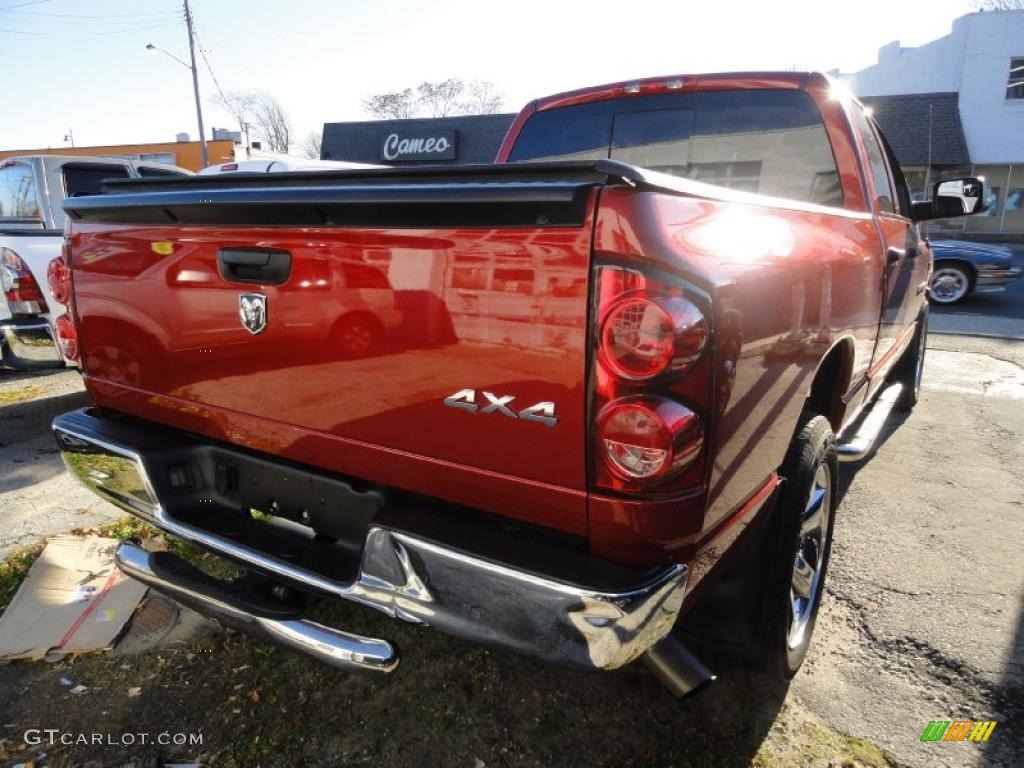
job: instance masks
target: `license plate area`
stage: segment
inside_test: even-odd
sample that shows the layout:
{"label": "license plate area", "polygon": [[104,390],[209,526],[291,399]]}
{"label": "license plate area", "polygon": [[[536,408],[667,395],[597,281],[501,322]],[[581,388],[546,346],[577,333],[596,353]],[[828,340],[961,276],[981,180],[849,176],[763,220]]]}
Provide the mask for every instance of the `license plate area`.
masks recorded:
{"label": "license plate area", "polygon": [[385,504],[384,496],[379,490],[359,487],[355,482],[320,471],[315,472],[287,462],[217,445],[192,443],[186,439],[177,445],[168,445],[146,455],[147,471],[167,516],[179,522],[268,556],[300,567],[332,581],[347,582],[356,578],[366,534],[373,519]]}

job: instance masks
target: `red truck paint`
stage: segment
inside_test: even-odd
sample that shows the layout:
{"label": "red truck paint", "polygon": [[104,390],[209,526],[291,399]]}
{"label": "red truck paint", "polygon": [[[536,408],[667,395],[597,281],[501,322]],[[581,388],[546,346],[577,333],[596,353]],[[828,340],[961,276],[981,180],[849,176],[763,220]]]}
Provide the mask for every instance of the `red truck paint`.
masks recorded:
{"label": "red truck paint", "polygon": [[[142,227],[75,223],[71,243],[75,298],[87,389],[94,404],[274,455],[587,538],[592,554],[631,565],[694,561],[694,583],[706,572],[767,500],[815,373],[831,351],[842,356],[842,385],[829,416],[837,433],[878,388],[910,337],[923,296],[905,288],[928,278],[928,252],[903,271],[895,289],[885,249],[907,237],[910,220],[869,209],[876,196],[847,102],[834,96],[824,77],[784,74],[681,76],[615,84],[551,97],[529,104],[514,122],[497,159],[506,162],[523,127],[535,113],[568,105],[676,90],[803,89],[815,100],[832,146],[846,203],[844,210],[714,191],[705,198],[617,186],[594,192],[580,228],[444,229]],[[705,453],[689,484],[668,496],[619,495],[595,489],[590,481],[589,402],[592,370],[587,325],[592,258],[602,263],[625,262],[680,274],[709,294],[715,337],[700,376],[681,386],[707,387]],[[346,312],[333,294],[339,262],[372,260],[374,254],[407,264],[415,297],[401,296],[404,286],[385,287],[398,301],[439,301],[447,307],[474,307],[480,322],[472,337],[425,344],[422,326],[402,326],[387,354],[346,361],[325,340],[325,320]],[[293,252],[296,268],[289,283],[266,288],[272,319],[266,332],[254,337],[238,324],[234,297],[241,288],[218,277],[215,253],[224,245],[280,248]],[[514,397],[517,406],[550,400],[558,402],[558,428],[439,406],[443,398],[466,388]],[[507,297],[482,290],[471,264],[503,265]],[[537,295],[518,295],[516,263],[548,274],[549,288]],[[530,335],[510,340],[508,319],[536,318]],[[457,268],[469,269],[456,283],[444,276]]]}

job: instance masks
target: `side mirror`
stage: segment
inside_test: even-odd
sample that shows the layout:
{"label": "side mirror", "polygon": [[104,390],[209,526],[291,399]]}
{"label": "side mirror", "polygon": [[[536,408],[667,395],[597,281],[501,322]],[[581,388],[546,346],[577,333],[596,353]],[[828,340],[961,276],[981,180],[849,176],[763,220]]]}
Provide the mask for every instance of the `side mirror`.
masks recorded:
{"label": "side mirror", "polygon": [[982,213],[988,209],[983,178],[968,177],[937,182],[934,186],[932,200],[912,203],[911,218],[915,221],[957,217]]}

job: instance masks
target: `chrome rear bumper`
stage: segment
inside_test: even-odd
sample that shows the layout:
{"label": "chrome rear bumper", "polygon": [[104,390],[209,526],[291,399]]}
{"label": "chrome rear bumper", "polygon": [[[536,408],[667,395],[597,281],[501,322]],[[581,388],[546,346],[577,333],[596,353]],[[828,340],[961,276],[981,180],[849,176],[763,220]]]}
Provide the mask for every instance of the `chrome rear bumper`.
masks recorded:
{"label": "chrome rear bumper", "polygon": [[60,367],[63,363],[62,355],[54,337],[49,322],[43,319],[32,318],[25,320],[16,320],[12,318],[0,323],[0,364],[20,370]]}
{"label": "chrome rear bumper", "polygon": [[[149,458],[164,444],[144,427],[78,411],[59,416],[52,425],[65,462],[73,475],[101,497],[173,535],[287,584],[368,606],[397,619],[424,624],[451,635],[557,663],[600,669],[615,669],[638,658],[670,632],[680,611],[687,580],[686,566],[675,565],[640,574],[634,583],[624,584],[621,575],[609,583],[615,588],[579,583],[507,560],[503,561],[445,541],[385,524],[370,523],[360,552],[357,577],[349,581],[334,581],[304,568],[301,563],[279,559],[176,519],[161,501],[153,481],[160,462]],[[283,633],[262,618],[236,606],[224,611],[216,588],[198,585],[185,592],[168,579],[156,578],[140,553],[123,547],[119,559],[127,570],[154,588],[189,603],[202,612],[228,618],[233,624],[281,642]],[[323,659],[303,640],[295,640],[296,627],[289,624],[289,646]],[[387,672],[386,652],[375,658],[376,668]],[[330,650],[327,662],[356,668],[358,664],[336,662],[337,652]],[[588,559],[589,573],[600,573],[604,564]],[[387,641],[356,638],[380,650]],[[333,631],[317,625],[317,631]]]}

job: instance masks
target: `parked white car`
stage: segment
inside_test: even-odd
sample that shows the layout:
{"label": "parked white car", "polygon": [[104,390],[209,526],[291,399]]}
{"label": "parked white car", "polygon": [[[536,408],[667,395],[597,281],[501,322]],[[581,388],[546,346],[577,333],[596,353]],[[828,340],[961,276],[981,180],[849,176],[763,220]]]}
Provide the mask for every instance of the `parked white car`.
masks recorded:
{"label": "parked white car", "polygon": [[263,158],[238,161],[209,166],[200,170],[198,175],[207,175],[227,173],[272,173],[306,171],[327,171],[338,170],[380,168],[384,166],[352,162],[309,159],[291,158]]}
{"label": "parked white car", "polygon": [[0,367],[32,369],[62,366],[65,362],[58,341],[58,318],[65,313],[63,306],[55,301],[48,287],[48,271],[51,261],[60,257],[65,219],[62,204],[65,198],[99,193],[104,180],[112,178],[142,178],[191,176],[191,171],[175,166],[115,158],[48,155],[15,156],[0,162]]}

